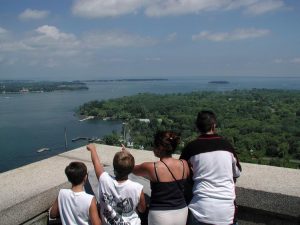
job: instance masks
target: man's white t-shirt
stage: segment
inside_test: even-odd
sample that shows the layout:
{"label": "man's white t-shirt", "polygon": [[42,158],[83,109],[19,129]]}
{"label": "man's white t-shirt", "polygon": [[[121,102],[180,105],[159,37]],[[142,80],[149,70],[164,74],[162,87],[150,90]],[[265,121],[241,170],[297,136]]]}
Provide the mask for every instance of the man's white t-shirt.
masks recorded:
{"label": "man's white t-shirt", "polygon": [[82,225],[86,225],[90,224],[89,219],[89,209],[94,196],[86,193],[87,192],[74,192],[70,189],[61,189],[58,196],[58,201],[60,217],[63,225],[75,225],[73,224]]}
{"label": "man's white t-shirt", "polygon": [[237,177],[241,174],[236,165],[236,161],[232,153],[225,151],[216,151],[212,152],[204,153],[191,157],[190,161],[193,166],[194,174],[193,181],[194,179],[193,198],[189,205],[189,209],[192,211],[194,216],[201,222],[210,223],[221,225],[227,225],[233,223],[235,208],[234,204],[235,192],[233,177]]}
{"label": "man's white t-shirt", "polygon": [[119,183],[112,177],[106,172],[103,172],[99,179],[99,186],[100,208],[103,225],[140,225],[141,223],[137,213],[136,214],[136,209],[140,200],[140,197],[143,187],[140,183],[134,182],[129,179],[121,183]]}
{"label": "man's white t-shirt", "polygon": [[209,224],[227,225],[233,223],[235,212],[235,207],[234,203],[235,197],[235,188],[234,179],[240,176],[240,171],[241,167],[237,159],[236,153],[232,145],[227,140],[216,134],[204,134],[188,144],[182,151],[181,158],[187,160],[191,165],[193,172],[193,179],[194,183],[193,188],[193,197],[188,207],[197,221]]}

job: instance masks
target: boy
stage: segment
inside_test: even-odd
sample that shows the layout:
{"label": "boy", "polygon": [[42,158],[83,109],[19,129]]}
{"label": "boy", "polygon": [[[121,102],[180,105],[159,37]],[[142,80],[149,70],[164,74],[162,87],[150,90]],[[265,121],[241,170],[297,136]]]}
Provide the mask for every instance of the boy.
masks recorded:
{"label": "boy", "polygon": [[105,172],[99,158],[94,144],[89,144],[86,149],[90,152],[96,175],[99,181],[99,189],[100,207],[102,220],[105,225],[140,225],[141,222],[135,209],[142,213],[145,211],[146,207],[145,199],[142,185],[136,182],[129,180],[128,176],[132,171],[135,165],[134,158],[129,152],[125,151],[117,152],[114,157],[113,162],[115,177],[111,177],[107,172]]}
{"label": "boy", "polygon": [[86,193],[84,190],[84,185],[87,179],[87,168],[85,164],[81,162],[71,162],[65,169],[65,173],[69,181],[72,185],[72,189],[60,189],[58,196],[50,210],[50,218],[55,218],[60,216],[63,225],[72,225],[70,224],[86,225],[90,224],[95,225],[101,225],[101,223],[97,209],[96,200],[94,196]]}

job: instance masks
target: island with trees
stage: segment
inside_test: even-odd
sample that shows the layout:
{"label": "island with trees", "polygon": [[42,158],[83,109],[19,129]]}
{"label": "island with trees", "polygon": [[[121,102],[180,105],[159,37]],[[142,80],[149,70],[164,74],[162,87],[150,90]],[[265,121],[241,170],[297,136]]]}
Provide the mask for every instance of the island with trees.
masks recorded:
{"label": "island with trees", "polygon": [[177,153],[180,153],[185,144],[197,137],[198,134],[195,126],[195,120],[197,113],[201,110],[212,110],[217,114],[218,120],[218,132],[232,143],[237,151],[241,161],[246,162],[286,167],[299,168],[300,162],[300,91],[275,90],[261,89],[254,89],[250,90],[237,90],[225,92],[199,92],[166,94],[162,95],[145,93],[141,94],[103,101],[95,101],[89,102],[81,106],[78,111],[80,115],[91,116],[101,119],[106,119],[119,120],[123,122],[123,131],[121,135],[115,132],[104,137],[105,143],[113,145],[119,145],[121,141],[135,148],[148,149],[152,149],[153,134],[158,130],[173,130],[179,132],[181,136],[182,143]]}
{"label": "island with trees", "polygon": [[0,80],[0,93],[4,94],[13,93],[18,93],[39,92],[48,92],[62,90],[67,90],[71,91],[76,90],[87,90],[88,88],[86,84],[82,82],[78,81],[74,81],[70,82],[62,81],[61,82],[57,81],[41,81],[21,80]]}

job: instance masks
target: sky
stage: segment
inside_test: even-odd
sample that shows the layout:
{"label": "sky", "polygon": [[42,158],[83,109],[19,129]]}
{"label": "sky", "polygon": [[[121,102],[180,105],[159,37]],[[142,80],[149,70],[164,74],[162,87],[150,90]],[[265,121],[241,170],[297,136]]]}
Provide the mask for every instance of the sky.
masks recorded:
{"label": "sky", "polygon": [[300,76],[300,0],[294,0],[42,0],[0,0],[0,79],[70,80],[95,79],[192,77],[209,76]]}

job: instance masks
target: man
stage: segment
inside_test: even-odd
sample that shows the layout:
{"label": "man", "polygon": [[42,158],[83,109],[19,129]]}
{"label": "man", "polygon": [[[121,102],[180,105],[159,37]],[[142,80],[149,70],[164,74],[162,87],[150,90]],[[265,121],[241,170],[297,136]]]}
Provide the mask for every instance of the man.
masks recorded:
{"label": "man", "polygon": [[235,207],[235,187],[234,180],[240,176],[241,167],[238,161],[235,151],[230,143],[216,133],[216,115],[211,111],[200,111],[198,115],[196,123],[197,127],[200,132],[200,136],[196,139],[188,144],[183,150],[180,158],[187,160],[190,164],[193,175],[193,197],[189,205],[189,216],[187,224],[192,225],[202,225],[207,224],[228,225],[234,223]]}

